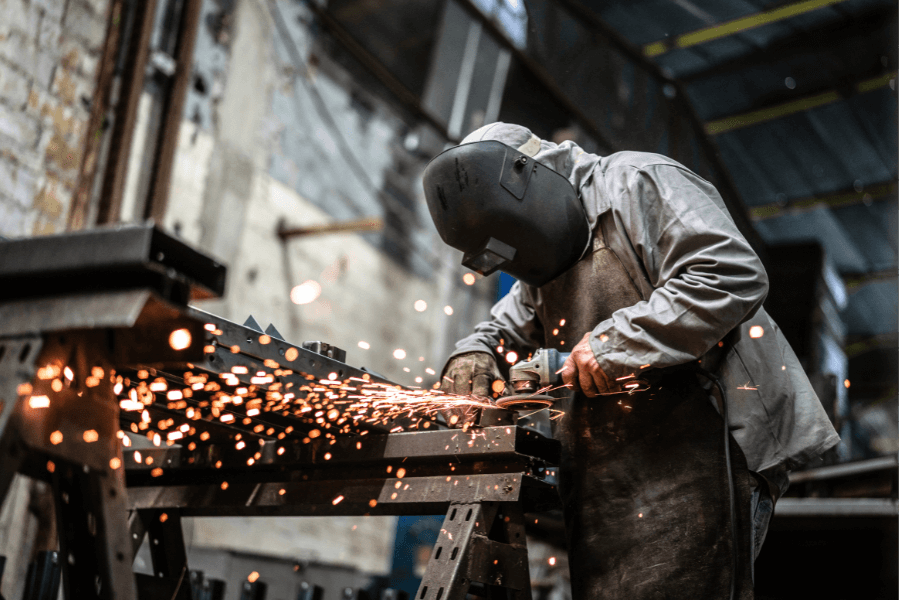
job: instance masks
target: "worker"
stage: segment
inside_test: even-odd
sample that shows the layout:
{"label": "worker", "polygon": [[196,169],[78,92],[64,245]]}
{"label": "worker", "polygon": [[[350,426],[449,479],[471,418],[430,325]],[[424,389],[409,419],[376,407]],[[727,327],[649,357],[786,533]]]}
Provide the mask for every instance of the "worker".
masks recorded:
{"label": "worker", "polygon": [[[574,393],[553,405],[562,452],[558,483],[566,525],[572,593],[575,600],[606,598],[753,598],[753,563],[764,540],[775,502],[788,486],[788,472],[833,447],[839,440],[792,349],[762,306],[769,284],[761,261],[735,225],[715,187],[672,159],[652,153],[620,152],[603,157],[589,153],[570,141],[553,144],[520,125],[494,123],[480,128],[428,164],[423,183],[431,215],[444,242],[464,252],[463,264],[486,275],[499,269],[519,279],[471,335],[458,342],[442,373],[442,391],[496,398],[508,367],[497,353],[513,351],[522,358],[541,347],[571,352],[560,375]],[[723,407],[730,432],[731,493],[725,465]],[[646,391],[626,392],[638,380],[648,382]]]}

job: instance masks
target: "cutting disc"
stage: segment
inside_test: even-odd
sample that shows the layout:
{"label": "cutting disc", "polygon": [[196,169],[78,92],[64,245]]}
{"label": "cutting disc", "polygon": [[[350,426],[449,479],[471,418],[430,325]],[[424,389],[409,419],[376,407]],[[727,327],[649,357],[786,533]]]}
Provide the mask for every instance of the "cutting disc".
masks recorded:
{"label": "cutting disc", "polygon": [[496,400],[496,406],[509,410],[537,410],[551,406],[557,399],[548,395],[532,394],[522,394],[503,397]]}

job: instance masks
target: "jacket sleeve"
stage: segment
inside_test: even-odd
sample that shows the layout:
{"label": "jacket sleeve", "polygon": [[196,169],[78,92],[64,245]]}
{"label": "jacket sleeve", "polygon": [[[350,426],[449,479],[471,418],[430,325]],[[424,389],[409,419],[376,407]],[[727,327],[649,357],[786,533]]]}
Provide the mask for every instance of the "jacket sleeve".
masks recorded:
{"label": "jacket sleeve", "polygon": [[529,297],[518,280],[512,287],[509,293],[497,302],[491,310],[491,319],[477,325],[472,334],[456,343],[456,349],[450,356],[477,351],[495,353],[498,346],[515,351],[521,358],[539,347],[543,339],[543,330]]}
{"label": "jacket sleeve", "polygon": [[590,344],[601,367],[609,377],[621,377],[647,366],[661,368],[682,364],[700,357],[735,327],[750,317],[762,304],[768,289],[768,280],[762,263],[735,225],[714,188],[707,182],[677,165],[658,164],[641,167],[625,166],[611,168],[603,179],[604,192],[612,201],[612,216],[616,227],[625,232],[649,282],[654,290],[646,300],[619,310],[592,330]]}

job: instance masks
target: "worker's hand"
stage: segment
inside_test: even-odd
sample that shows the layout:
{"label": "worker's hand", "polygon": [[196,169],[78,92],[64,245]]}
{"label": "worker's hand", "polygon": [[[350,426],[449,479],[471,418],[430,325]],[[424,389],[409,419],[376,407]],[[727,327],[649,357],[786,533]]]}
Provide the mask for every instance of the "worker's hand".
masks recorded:
{"label": "worker's hand", "polygon": [[563,381],[576,391],[580,389],[587,397],[594,397],[601,393],[605,393],[617,391],[616,386],[608,378],[598,363],[589,343],[591,332],[587,332],[575,346],[566,361],[560,374]]}
{"label": "worker's hand", "polygon": [[[490,399],[505,395],[507,386],[492,354],[484,352],[472,352],[453,357],[448,362],[443,371],[440,389],[444,392],[465,395],[471,395]],[[448,424],[459,426],[474,419],[476,410],[472,407],[444,410]]]}

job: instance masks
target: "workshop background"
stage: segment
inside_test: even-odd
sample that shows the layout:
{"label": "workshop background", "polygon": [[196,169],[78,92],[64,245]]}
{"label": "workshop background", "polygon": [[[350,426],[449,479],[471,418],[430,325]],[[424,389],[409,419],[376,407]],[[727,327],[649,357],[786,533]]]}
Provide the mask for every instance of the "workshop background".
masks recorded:
{"label": "workshop background", "polygon": [[[442,245],[428,215],[421,187],[421,171],[432,156],[483,124],[496,120],[523,124],[553,142],[571,139],[599,155],[622,150],[659,151],[716,184],[740,228],[764,260],[773,284],[766,305],[798,353],[843,441],[815,470],[795,474],[788,497],[781,501],[758,566],[758,597],[897,597],[898,308],[897,3],[883,0],[219,0],[0,0],[0,237],[35,236],[147,219],[229,266],[227,296],[198,306],[241,324],[251,315],[264,328],[271,324],[289,341],[322,340],[347,350],[347,361],[408,385],[432,386],[453,344],[483,318],[510,280],[466,275],[457,252]],[[268,584],[268,599],[294,600],[302,580],[325,586],[327,600],[340,598],[345,589],[416,588],[441,519],[438,518],[185,519],[190,566],[227,582],[229,599],[252,571]],[[43,484],[21,479],[0,512],[0,555],[7,557],[0,594],[19,599],[31,557],[56,543],[45,534],[52,515]],[[532,530],[531,561],[535,598],[567,598],[565,552],[559,549],[559,525]],[[134,568],[147,568],[140,553]]]}

